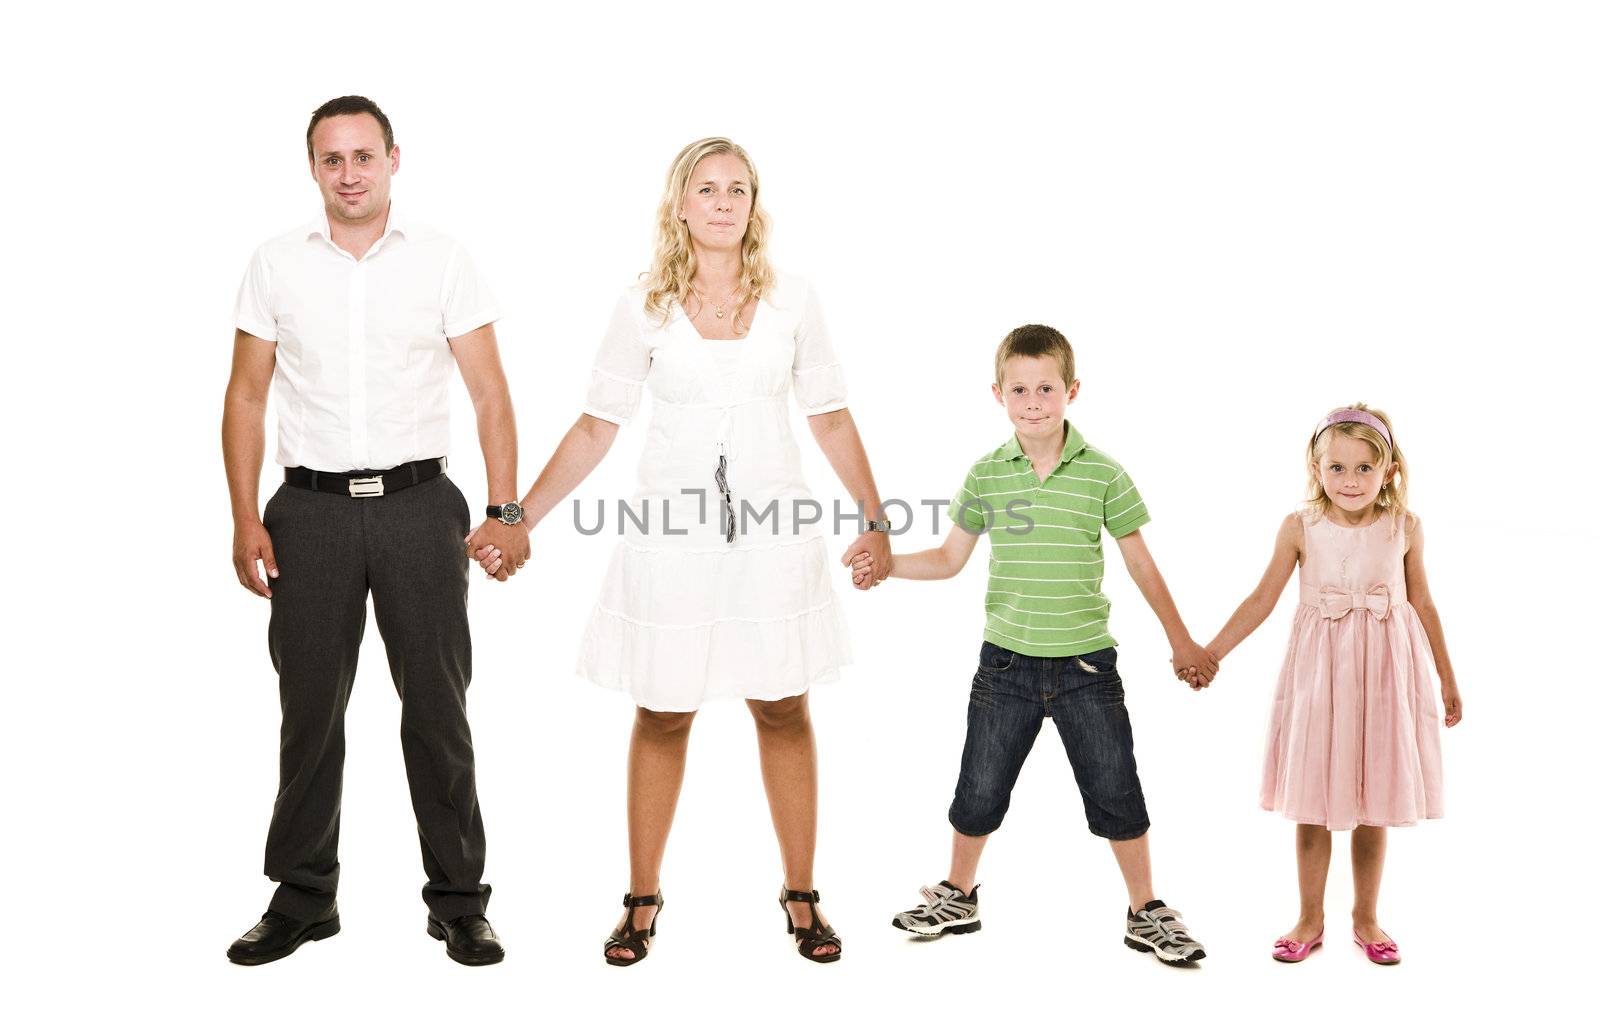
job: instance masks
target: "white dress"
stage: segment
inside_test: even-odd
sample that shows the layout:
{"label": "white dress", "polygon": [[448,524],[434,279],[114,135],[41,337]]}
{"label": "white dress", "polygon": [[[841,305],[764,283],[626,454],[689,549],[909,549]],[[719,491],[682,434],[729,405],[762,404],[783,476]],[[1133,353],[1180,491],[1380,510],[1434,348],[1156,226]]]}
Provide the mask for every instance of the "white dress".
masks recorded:
{"label": "white dress", "polygon": [[[582,642],[577,672],[598,685],[625,691],[641,706],[656,711],[695,711],[707,698],[732,697],[773,700],[804,693],[814,683],[834,681],[850,658],[847,632],[832,584],[830,560],[817,521],[832,524],[834,511],[813,502],[802,476],[788,408],[791,385],[804,414],[814,415],[845,408],[844,382],[809,284],[785,275],[758,303],[748,333],[737,341],[705,340],[676,305],[666,322],[645,311],[642,285],[623,293],[599,351],[584,412],[620,424],[636,413],[644,385],[652,394],[652,413],[629,518],[611,560]],[[725,479],[741,529],[730,544],[716,472],[725,457]]]}

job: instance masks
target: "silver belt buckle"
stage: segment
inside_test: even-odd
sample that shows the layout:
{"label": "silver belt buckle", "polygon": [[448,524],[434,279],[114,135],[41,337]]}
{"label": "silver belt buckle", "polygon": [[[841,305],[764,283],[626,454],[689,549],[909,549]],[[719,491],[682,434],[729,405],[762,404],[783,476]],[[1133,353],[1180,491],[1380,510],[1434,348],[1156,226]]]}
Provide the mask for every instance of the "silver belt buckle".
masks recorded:
{"label": "silver belt buckle", "polygon": [[363,478],[351,478],[348,482],[349,497],[356,498],[384,496],[384,485],[382,475]]}

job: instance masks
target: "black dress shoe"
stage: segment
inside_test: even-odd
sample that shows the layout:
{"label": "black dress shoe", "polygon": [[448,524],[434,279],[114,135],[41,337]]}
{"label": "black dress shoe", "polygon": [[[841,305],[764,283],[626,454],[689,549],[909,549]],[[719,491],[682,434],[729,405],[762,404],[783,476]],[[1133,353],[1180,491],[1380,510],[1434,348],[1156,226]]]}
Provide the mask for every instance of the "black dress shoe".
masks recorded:
{"label": "black dress shoe", "polygon": [[318,941],[340,932],[340,920],[335,907],[323,918],[310,922],[297,921],[275,911],[267,911],[258,924],[233,943],[227,951],[228,959],[237,964],[250,966],[263,964],[284,958],[308,941]]}
{"label": "black dress shoe", "polygon": [[434,938],[445,941],[447,954],[453,961],[468,966],[479,966],[499,963],[504,959],[505,951],[494,930],[483,914],[467,915],[447,921],[441,921],[430,914],[427,923],[428,934]]}

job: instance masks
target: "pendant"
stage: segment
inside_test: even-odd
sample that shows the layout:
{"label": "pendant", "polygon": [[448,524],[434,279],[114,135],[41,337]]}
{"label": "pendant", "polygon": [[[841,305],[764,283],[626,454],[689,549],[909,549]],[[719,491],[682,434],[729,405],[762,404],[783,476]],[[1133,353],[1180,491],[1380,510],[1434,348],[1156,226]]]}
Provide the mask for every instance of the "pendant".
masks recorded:
{"label": "pendant", "polygon": [[714,307],[714,315],[720,319],[724,317],[724,309],[721,307]]}

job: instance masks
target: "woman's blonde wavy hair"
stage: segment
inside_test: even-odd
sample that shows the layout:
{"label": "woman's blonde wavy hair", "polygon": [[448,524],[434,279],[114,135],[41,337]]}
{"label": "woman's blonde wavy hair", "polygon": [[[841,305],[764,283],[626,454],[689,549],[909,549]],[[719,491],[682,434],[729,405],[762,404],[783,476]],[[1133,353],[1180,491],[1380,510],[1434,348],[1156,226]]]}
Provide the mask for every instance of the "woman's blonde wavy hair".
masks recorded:
{"label": "woman's blonde wavy hair", "polygon": [[645,310],[665,321],[674,302],[682,307],[697,268],[689,231],[679,216],[691,176],[699,162],[709,156],[731,153],[746,164],[751,192],[751,210],[741,249],[742,263],[737,310],[749,301],[770,292],[776,276],[766,253],[771,223],[760,203],[758,172],[744,149],[725,137],[709,137],[690,143],[681,150],[670,167],[658,212],[652,268],[644,275],[647,286]]}
{"label": "woman's blonde wavy hair", "polygon": [[1359,402],[1330,411],[1329,415],[1343,411],[1362,411],[1378,419],[1389,433],[1389,442],[1371,425],[1355,422],[1340,422],[1332,424],[1314,436],[1308,444],[1307,459],[1309,477],[1308,507],[1319,517],[1327,514],[1333,502],[1321,485],[1319,468],[1321,459],[1336,435],[1365,442],[1377,454],[1379,472],[1387,476],[1392,466],[1394,471],[1381,487],[1375,502],[1380,512],[1393,513],[1392,529],[1403,528],[1407,517],[1407,488],[1409,469],[1404,456],[1395,438],[1392,422],[1386,413]]}

